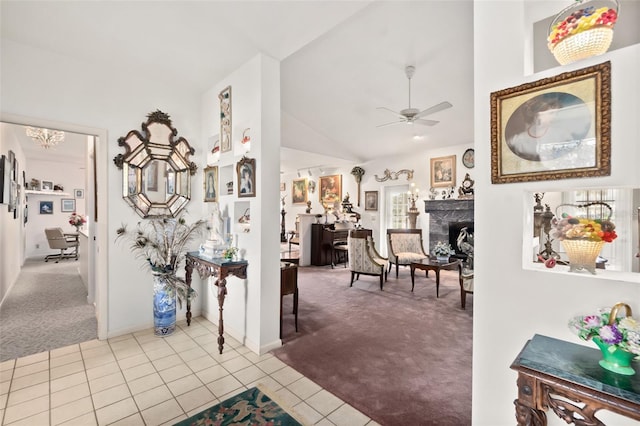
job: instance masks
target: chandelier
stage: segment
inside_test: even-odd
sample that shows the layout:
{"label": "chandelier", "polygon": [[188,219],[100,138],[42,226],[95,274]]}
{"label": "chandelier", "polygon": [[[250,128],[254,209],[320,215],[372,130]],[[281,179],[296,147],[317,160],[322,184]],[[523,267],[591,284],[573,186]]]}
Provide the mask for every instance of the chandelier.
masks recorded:
{"label": "chandelier", "polygon": [[34,142],[39,143],[43,148],[47,149],[52,148],[64,140],[66,134],[62,131],[52,130],[41,128],[26,127],[26,134],[34,140]]}

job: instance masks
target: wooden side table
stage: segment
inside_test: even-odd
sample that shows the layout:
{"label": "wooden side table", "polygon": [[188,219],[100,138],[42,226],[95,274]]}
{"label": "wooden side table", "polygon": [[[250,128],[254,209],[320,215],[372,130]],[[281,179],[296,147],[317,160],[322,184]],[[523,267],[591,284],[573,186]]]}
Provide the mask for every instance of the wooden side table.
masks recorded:
{"label": "wooden side table", "polygon": [[295,316],[295,331],[298,332],[298,287],[297,283],[298,269],[298,265],[290,262],[281,262],[281,289],[280,312],[280,338],[282,338],[283,314],[283,297],[286,295],[293,294],[293,313]]}
{"label": "wooden side table", "polygon": [[[186,260],[185,271],[186,269],[185,281],[190,290],[191,286],[192,274],[194,268],[198,271],[200,278],[203,280],[213,276],[217,279],[214,284],[218,287],[217,294],[219,309],[219,323],[218,325],[219,335],[217,340],[218,344],[219,353],[222,354],[224,342],[223,306],[227,292],[226,287],[226,276],[235,276],[242,279],[247,278],[247,269],[248,263],[246,260],[238,261],[230,261],[223,258],[211,258],[199,255],[199,252],[189,252],[186,256]],[[189,327],[191,320],[191,307],[190,298],[187,298],[187,324]]]}
{"label": "wooden side table", "polygon": [[604,409],[640,421],[640,374],[629,376],[620,375],[604,369],[597,363],[602,357],[600,350],[536,334],[524,347],[511,366],[518,374],[517,384],[519,397],[514,401],[518,426],[541,426],[547,424],[546,410],[550,409],[565,422],[580,425],[605,425],[595,416],[599,410]]}
{"label": "wooden side table", "polygon": [[443,270],[453,270],[458,269],[460,278],[462,274],[462,263],[460,259],[454,259],[450,258],[448,262],[439,262],[434,258],[429,257],[416,262],[411,262],[410,266],[412,287],[410,291],[414,291],[415,279],[415,270],[418,269],[426,271],[427,278],[429,270],[435,271],[436,277],[436,296],[439,297],[440,271]]}

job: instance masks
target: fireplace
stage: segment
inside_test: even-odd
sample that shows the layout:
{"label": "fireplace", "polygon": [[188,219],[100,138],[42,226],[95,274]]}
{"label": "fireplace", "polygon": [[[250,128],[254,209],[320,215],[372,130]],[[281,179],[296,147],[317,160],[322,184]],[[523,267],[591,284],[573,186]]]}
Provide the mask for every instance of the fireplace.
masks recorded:
{"label": "fireplace", "polygon": [[[425,200],[425,212],[429,214],[429,250],[430,254],[437,241],[450,242],[457,254],[461,253],[457,247],[456,240],[462,227],[461,224],[465,224],[469,229],[473,229],[474,217],[474,199],[448,199],[446,200]],[[450,236],[450,224],[459,224],[455,226],[456,230],[451,231],[455,234]]]}

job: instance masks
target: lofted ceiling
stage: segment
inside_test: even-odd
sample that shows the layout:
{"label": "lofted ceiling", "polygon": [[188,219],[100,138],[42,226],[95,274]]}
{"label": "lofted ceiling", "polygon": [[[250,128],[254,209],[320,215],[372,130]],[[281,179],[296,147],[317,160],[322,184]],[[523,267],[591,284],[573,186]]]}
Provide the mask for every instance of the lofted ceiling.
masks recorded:
{"label": "lofted ceiling", "polygon": [[[353,165],[386,156],[473,142],[473,0],[421,1],[185,1],[27,1],[1,0],[2,38],[48,50],[83,61],[100,64],[106,74],[124,63],[140,79],[153,67],[154,77],[199,94],[262,51],[281,61],[282,171],[291,172],[304,167]],[[454,106],[425,118],[441,121],[434,127],[402,124],[375,127],[396,120],[395,115],[378,107],[399,111],[409,106],[408,82],[404,69],[412,64],[417,68],[411,82],[411,107],[422,110],[443,101],[450,101]]]}

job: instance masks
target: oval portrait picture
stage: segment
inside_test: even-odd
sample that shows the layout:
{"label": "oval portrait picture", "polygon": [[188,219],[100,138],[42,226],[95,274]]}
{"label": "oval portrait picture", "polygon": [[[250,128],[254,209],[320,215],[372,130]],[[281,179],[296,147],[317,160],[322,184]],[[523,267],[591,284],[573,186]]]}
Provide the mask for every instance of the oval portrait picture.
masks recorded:
{"label": "oval portrait picture", "polygon": [[590,145],[595,146],[595,136],[591,130],[593,126],[592,119],[589,109],[582,99],[572,94],[559,92],[550,92],[533,97],[519,106],[509,118],[506,124],[504,133],[507,146],[514,154],[523,159],[533,161],[547,161],[557,159],[566,155],[582,151]]}

